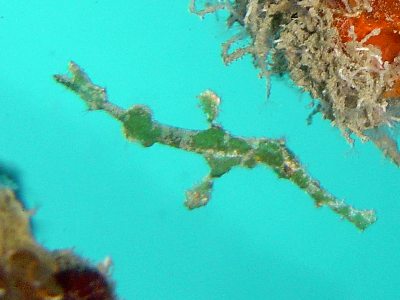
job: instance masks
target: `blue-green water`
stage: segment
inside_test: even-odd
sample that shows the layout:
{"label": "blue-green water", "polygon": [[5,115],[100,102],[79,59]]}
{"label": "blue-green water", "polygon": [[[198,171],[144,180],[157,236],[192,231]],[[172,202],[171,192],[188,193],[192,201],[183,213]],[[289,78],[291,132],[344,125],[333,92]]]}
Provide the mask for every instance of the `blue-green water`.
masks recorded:
{"label": "blue-green water", "polygon": [[[23,200],[29,208],[39,208],[34,220],[34,231],[39,242],[51,249],[74,247],[77,253],[97,262],[110,255],[114,262],[113,276],[120,299],[400,299],[400,184],[400,171],[383,157],[371,144],[356,143],[355,149],[349,146],[336,128],[317,116],[312,126],[306,126],[310,100],[284,79],[273,80],[271,99],[265,98],[265,82],[259,79],[248,57],[226,68],[220,59],[220,43],[230,36],[224,25],[224,15],[210,16],[203,21],[188,12],[187,1],[77,1],[2,1],[0,7],[0,163],[16,170],[19,175]],[[285,137],[288,144],[315,177],[331,192],[360,208],[376,208],[380,220],[363,234],[327,209],[316,209],[309,197],[288,182],[278,180],[272,172],[263,168],[248,170],[237,169],[216,182],[212,202],[205,208],[189,212],[183,206],[184,191],[202,178],[208,172],[204,161],[196,155],[160,146],[144,149],[123,139],[118,123],[101,112],[87,113],[77,97],[54,83],[50,75],[65,72],[69,59],[82,65],[96,82],[107,87],[111,100],[125,108],[137,102],[149,105],[159,121],[188,128],[203,128],[207,125],[194,97],[206,88],[214,89],[223,99],[220,121],[231,133],[248,136]]]}

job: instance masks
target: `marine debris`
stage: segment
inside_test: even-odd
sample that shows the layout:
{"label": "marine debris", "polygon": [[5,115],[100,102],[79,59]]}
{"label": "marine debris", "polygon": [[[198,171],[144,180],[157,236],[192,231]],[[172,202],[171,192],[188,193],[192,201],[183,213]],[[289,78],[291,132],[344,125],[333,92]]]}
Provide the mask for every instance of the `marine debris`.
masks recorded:
{"label": "marine debris", "polygon": [[220,99],[214,92],[208,90],[199,95],[201,107],[206,116],[209,126],[203,130],[197,130],[185,129],[162,124],[154,120],[152,112],[146,105],[135,105],[128,109],[123,109],[108,101],[107,92],[104,88],[93,83],[81,68],[72,61],[69,65],[70,75],[54,75],[55,80],[77,94],[84,102],[89,110],[103,110],[117,120],[121,122],[125,136],[130,141],[139,143],[145,147],[149,147],[156,143],[196,153],[204,157],[209,167],[210,171],[199,184],[187,191],[185,205],[190,209],[201,207],[207,204],[211,196],[211,191],[215,180],[227,173],[235,167],[253,168],[259,164],[270,168],[281,178],[289,180],[307,193],[314,201],[316,207],[327,206],[343,218],[351,222],[362,231],[377,220],[373,210],[358,210],[338,199],[324,190],[319,183],[309,175],[292,152],[287,147],[284,140],[280,139],[258,138],[247,138],[235,136],[226,131],[217,121]]}
{"label": "marine debris", "polygon": [[[247,54],[253,57],[255,66],[260,69],[261,75],[267,78],[274,74],[289,74],[294,83],[319,101],[315,111],[320,112],[342,131],[343,135],[352,143],[351,135],[356,135],[363,141],[372,140],[395,164],[400,165],[400,157],[396,141],[391,130],[400,120],[400,56],[400,6],[398,0],[234,0],[207,1],[202,7],[199,0],[191,0],[190,10],[202,17],[210,13],[223,9],[228,12],[227,25],[234,31],[233,37],[222,45],[222,54],[224,62],[228,64]],[[249,42],[243,46],[238,46],[244,39]]]}
{"label": "marine debris", "polygon": [[0,185],[0,299],[5,300],[114,300],[113,285],[109,280],[105,264],[95,267],[69,250],[48,251],[39,245],[34,239],[30,230],[30,218],[33,212],[25,211],[12,189]]}

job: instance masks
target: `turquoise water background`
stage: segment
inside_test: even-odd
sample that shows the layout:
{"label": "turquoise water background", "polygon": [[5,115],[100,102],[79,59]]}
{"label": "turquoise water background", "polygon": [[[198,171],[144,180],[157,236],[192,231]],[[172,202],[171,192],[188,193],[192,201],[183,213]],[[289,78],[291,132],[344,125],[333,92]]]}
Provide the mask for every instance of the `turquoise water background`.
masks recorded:
{"label": "turquoise water background", "polygon": [[[224,26],[224,13],[201,20],[188,12],[187,1],[126,1],[118,0],[78,1],[74,0],[10,1],[0,0],[0,163],[16,171],[20,180],[20,193],[27,208],[39,208],[33,223],[37,240],[50,249],[70,248],[95,263],[110,255],[114,263],[113,276],[118,296],[125,299],[400,299],[400,170],[386,160],[373,145],[357,142],[353,149],[337,130],[317,115],[312,126],[306,126],[310,98],[298,90],[286,79],[273,79],[271,97],[267,101],[264,80],[260,80],[248,57],[225,67],[220,57],[220,43],[231,36]],[[212,200],[206,208],[188,212],[183,206],[184,191],[199,181],[209,170],[200,156],[157,145],[146,149],[126,141],[122,136],[119,124],[102,112],[87,112],[78,98],[53,81],[52,74],[65,73],[69,60],[74,60],[88,72],[96,83],[107,86],[110,100],[124,107],[139,103],[149,105],[160,122],[187,128],[206,128],[205,120],[194,97],[209,87],[223,97],[219,122],[234,135],[283,137],[307,168],[330,192],[360,208],[376,208],[380,220],[363,234],[327,209],[316,209],[308,196],[288,182],[278,179],[270,170],[260,167],[252,170],[236,169],[216,182]]]}

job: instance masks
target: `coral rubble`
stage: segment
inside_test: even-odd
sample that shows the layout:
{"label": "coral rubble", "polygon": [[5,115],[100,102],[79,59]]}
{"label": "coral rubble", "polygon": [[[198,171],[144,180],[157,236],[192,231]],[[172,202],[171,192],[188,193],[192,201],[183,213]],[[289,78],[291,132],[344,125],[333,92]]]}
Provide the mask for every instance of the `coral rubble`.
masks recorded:
{"label": "coral rubble", "polygon": [[31,213],[23,209],[21,203],[17,200],[13,190],[5,188],[0,188],[0,300],[114,300],[112,284],[108,281],[107,274],[101,272],[99,268],[94,267],[70,251],[48,251],[35,242],[31,234],[29,221]]}

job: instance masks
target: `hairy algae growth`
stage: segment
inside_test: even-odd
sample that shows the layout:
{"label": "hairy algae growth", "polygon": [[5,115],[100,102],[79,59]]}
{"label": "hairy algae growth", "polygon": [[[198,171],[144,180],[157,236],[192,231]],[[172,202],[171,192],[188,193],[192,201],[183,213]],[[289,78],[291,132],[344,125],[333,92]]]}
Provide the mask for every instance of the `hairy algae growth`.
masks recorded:
{"label": "hairy algae growth", "polygon": [[246,138],[235,136],[226,131],[216,120],[220,99],[216,94],[210,91],[206,91],[199,96],[200,103],[208,121],[208,128],[201,130],[193,130],[180,128],[162,124],[154,120],[151,110],[147,107],[142,105],[135,105],[128,109],[123,109],[108,101],[107,94],[105,89],[93,83],[79,66],[71,62],[69,68],[71,75],[56,75],[55,79],[80,97],[90,110],[103,110],[117,120],[121,122],[126,138],[147,147],[157,143],[196,153],[204,157],[210,168],[210,172],[203,179],[200,183],[187,192],[185,204],[190,210],[206,205],[210,198],[214,180],[229,172],[234,167],[252,168],[259,164],[270,168],[281,178],[289,180],[307,193],[314,201],[317,207],[326,206],[362,230],[366,228],[376,220],[374,212],[370,210],[358,210],[338,199],[323,189],[318,182],[309,175],[294,155],[287,147],[284,141],[279,139],[259,138]]}
{"label": "hairy algae growth", "polygon": [[[222,56],[227,64],[249,53],[254,59],[254,63],[268,80],[271,75],[279,73],[289,74],[294,83],[319,101],[314,112],[320,112],[343,132],[345,137],[350,141],[353,133],[364,141],[371,140],[396,164],[400,166],[400,155],[391,129],[400,119],[400,79],[399,75],[400,67],[399,47],[400,43],[400,8],[393,0],[304,0],[300,1],[286,0],[247,0],[225,1],[208,1],[206,6],[200,5],[206,1],[192,0],[190,6],[191,11],[201,16],[223,9],[229,12],[228,27],[239,24],[232,38],[222,44]],[[241,48],[235,44],[245,38],[248,44]]]}

